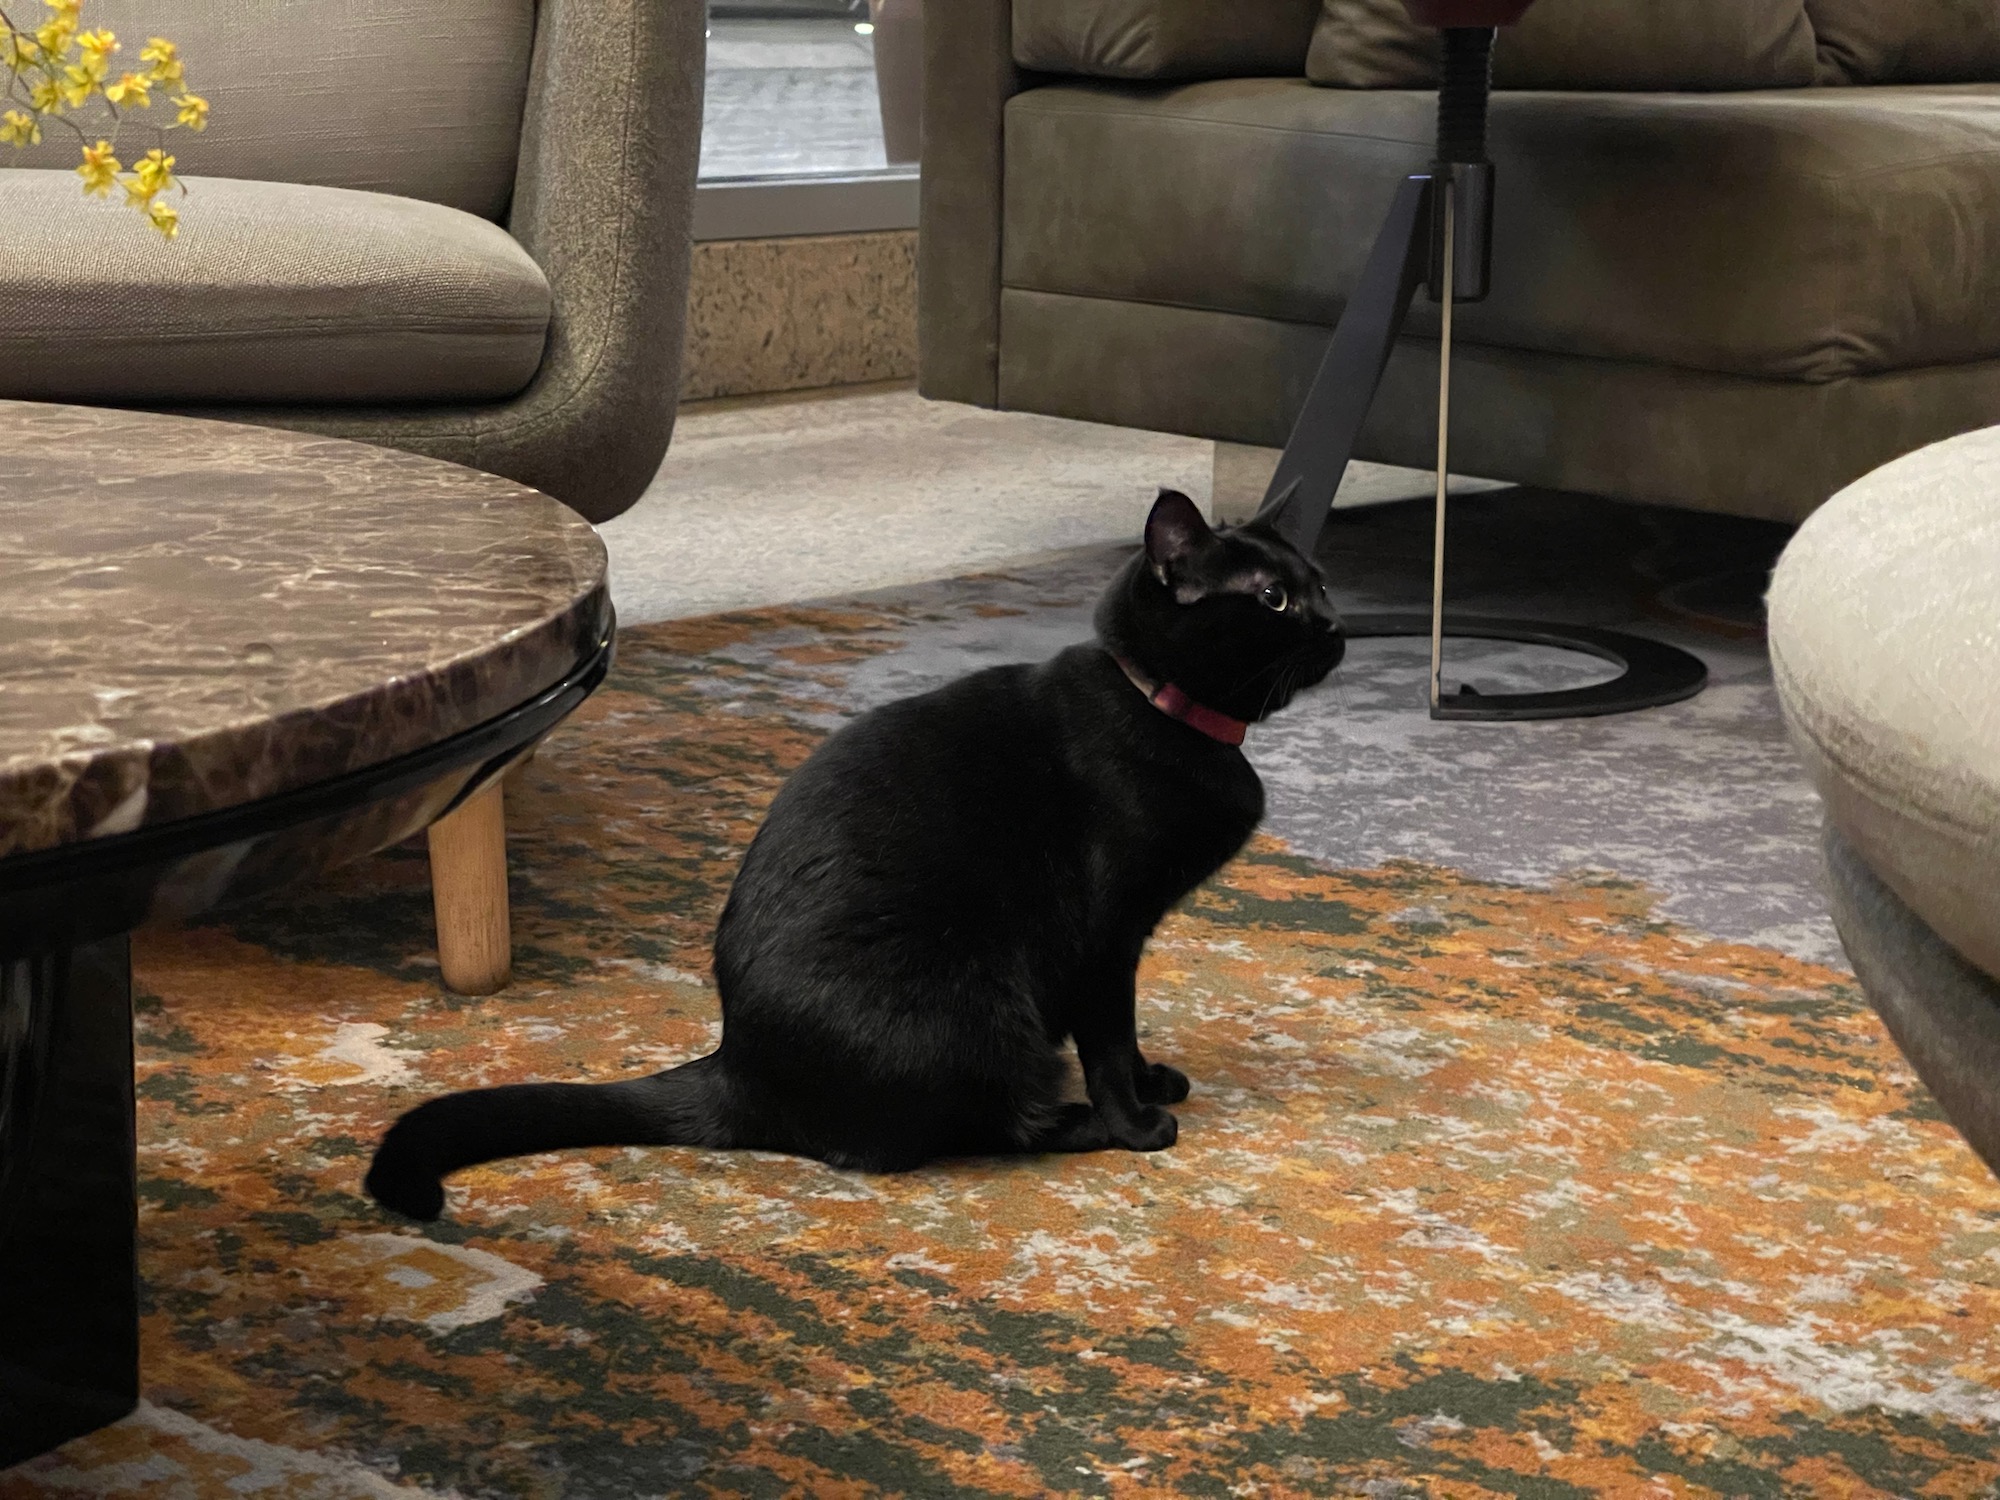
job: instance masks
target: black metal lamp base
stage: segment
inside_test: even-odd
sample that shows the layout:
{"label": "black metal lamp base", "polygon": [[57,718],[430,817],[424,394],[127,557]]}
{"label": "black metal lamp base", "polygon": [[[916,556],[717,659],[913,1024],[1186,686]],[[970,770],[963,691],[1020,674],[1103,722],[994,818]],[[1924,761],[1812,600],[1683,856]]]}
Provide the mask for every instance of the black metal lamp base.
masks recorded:
{"label": "black metal lamp base", "polygon": [[[1503,722],[1601,716],[1666,705],[1692,698],[1707,684],[1707,667],[1697,658],[1673,646],[1619,631],[1490,617],[1449,616],[1443,630],[1447,638],[1498,640],[1559,648],[1592,656],[1624,668],[1619,677],[1580,688],[1537,692],[1485,694],[1469,686],[1440,694],[1430,713],[1437,720]],[[1343,621],[1347,638],[1430,637],[1431,617],[1411,612],[1349,615]]]}
{"label": "black metal lamp base", "polygon": [[[1441,306],[1436,503],[1432,612],[1427,616],[1363,616],[1346,622],[1349,636],[1418,635],[1432,641],[1430,715],[1443,720],[1516,721],[1619,713],[1679,701],[1700,692],[1708,679],[1705,665],[1684,650],[1624,633],[1541,622],[1443,617],[1453,311],[1457,303],[1483,300],[1488,290],[1495,176],[1484,149],[1493,31],[1463,27],[1446,30],[1435,162],[1429,172],[1410,176],[1400,186],[1354,292],[1348,301],[1270,484],[1257,520],[1312,556],[1392,351],[1420,286]],[[1469,688],[1442,690],[1442,640],[1450,636],[1511,640],[1583,652],[1623,666],[1620,677],[1591,687],[1547,692],[1485,695]]]}

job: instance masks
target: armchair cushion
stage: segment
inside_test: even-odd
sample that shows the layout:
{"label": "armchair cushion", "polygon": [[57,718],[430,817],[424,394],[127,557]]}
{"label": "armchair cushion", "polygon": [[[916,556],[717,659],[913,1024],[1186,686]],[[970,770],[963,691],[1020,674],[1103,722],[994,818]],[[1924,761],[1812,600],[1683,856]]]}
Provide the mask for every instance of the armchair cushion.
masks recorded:
{"label": "armchair cushion", "polygon": [[[1495,84],[1502,88],[1624,91],[1735,90],[1809,86],[1816,81],[1819,58],[1803,0],[1542,0],[1517,25],[1500,30],[1494,53]],[[1307,76],[1315,83],[1348,88],[1436,88],[1439,71],[1439,32],[1412,22],[1401,0],[1325,0],[1307,60]],[[1843,0],[1860,8],[1906,0]]]}
{"label": "armchair cushion", "polygon": [[2000,6],[1993,0],[1805,0],[1817,36],[1822,80],[1834,84],[2000,82]]}
{"label": "armchair cushion", "polygon": [[[185,173],[344,187],[430,200],[498,221],[506,212],[514,182],[536,22],[533,0],[424,0],[419,8],[400,0],[259,0],[90,0],[86,24],[113,30],[122,43],[118,66],[135,66],[146,36],[165,33],[180,46],[191,85],[213,104],[213,125],[200,136],[178,133],[168,141]],[[67,168],[76,165],[76,141],[69,132],[50,129],[39,147],[0,153],[0,166]],[[139,140],[150,117],[140,113],[127,129],[126,142]]]}
{"label": "armchair cushion", "polygon": [[180,238],[168,244],[123,204],[85,198],[70,171],[0,169],[0,396],[96,402],[352,404],[500,399],[523,390],[541,363],[551,312],[550,286],[535,262],[503,229],[466,212],[412,199],[335,188],[214,178],[190,179]]}
{"label": "armchair cushion", "polygon": [[1132,80],[1209,78],[1302,72],[1320,0],[1013,0],[1013,44],[1015,61],[1022,67],[1054,73]]}

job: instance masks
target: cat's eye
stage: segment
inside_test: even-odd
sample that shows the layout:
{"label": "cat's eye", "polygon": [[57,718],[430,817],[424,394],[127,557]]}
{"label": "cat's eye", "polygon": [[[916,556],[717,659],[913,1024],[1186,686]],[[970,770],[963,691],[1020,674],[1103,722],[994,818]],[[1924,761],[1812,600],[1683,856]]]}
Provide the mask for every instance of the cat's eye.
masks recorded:
{"label": "cat's eye", "polygon": [[1290,602],[1288,592],[1282,584],[1273,582],[1266,585],[1258,596],[1261,603],[1271,610],[1281,612],[1285,610]]}

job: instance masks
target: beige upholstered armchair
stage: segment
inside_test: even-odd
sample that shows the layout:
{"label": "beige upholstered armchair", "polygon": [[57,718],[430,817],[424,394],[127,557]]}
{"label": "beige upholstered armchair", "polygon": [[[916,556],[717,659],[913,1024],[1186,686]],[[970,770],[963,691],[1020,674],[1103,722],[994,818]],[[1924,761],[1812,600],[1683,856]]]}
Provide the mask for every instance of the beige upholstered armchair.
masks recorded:
{"label": "beige upholstered armchair", "polygon": [[[89,0],[87,20],[115,30],[133,55],[154,32],[178,42],[194,86],[213,102],[211,129],[168,138],[189,184],[179,239],[167,245],[123,205],[80,195],[74,137],[54,130],[27,152],[0,151],[0,397],[141,406],[354,438],[462,463],[535,485],[599,522],[629,507],[651,479],[668,444],[676,403],[702,105],[705,5],[693,0]],[[150,146],[139,115],[122,146]]]}

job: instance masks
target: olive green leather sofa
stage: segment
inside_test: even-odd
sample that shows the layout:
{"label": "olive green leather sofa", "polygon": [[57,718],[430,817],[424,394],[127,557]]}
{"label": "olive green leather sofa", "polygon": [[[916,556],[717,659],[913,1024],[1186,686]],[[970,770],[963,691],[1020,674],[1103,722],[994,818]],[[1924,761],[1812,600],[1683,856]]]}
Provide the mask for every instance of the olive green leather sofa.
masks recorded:
{"label": "olive green leather sofa", "polygon": [[[1460,314],[1454,402],[1454,466],[1496,479],[1753,516],[1795,520],[1880,463],[1940,438],[2000,421],[2000,7],[1989,0],[1544,0],[1499,41],[1490,138],[1499,181],[1491,299]],[[929,10],[920,299],[921,390],[931,397],[1280,447],[1397,183],[1429,159],[1436,40],[1409,25],[1398,0],[954,0]],[[1435,311],[1421,297],[1362,438],[1360,457],[1423,467],[1434,455]]]}
{"label": "olive green leather sofa", "polygon": [[[167,245],[121,202],[81,195],[75,137],[53,126],[26,152],[0,147],[0,397],[149,407],[359,439],[478,467],[541,488],[596,521],[616,515],[640,496],[664,456],[676,412],[703,90],[705,5],[693,0],[86,0],[85,24],[113,29],[131,60],[154,33],[179,44],[191,85],[212,102],[210,129],[166,138],[187,183],[178,239]],[[138,114],[118,145],[133,157],[153,143]]]}

